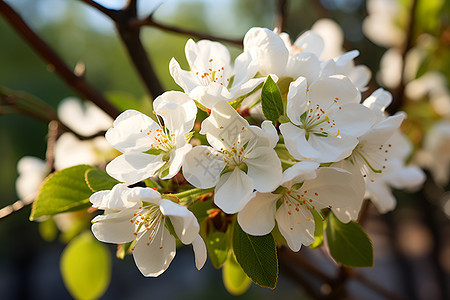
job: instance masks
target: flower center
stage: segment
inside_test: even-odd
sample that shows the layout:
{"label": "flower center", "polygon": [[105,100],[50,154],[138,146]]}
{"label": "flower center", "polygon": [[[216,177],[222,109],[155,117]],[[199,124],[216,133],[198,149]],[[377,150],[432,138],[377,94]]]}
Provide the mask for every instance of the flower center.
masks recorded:
{"label": "flower center", "polygon": [[392,146],[391,144],[385,145],[368,145],[367,141],[361,141],[355,148],[350,158],[353,163],[359,166],[364,178],[370,178],[371,183],[375,181],[376,174],[380,174],[386,167],[386,163],[388,160],[388,156],[389,150]]}
{"label": "flower center", "polygon": [[[307,106],[308,109],[302,114],[300,118],[302,122],[301,128],[305,130],[307,134],[307,139],[309,136],[309,134],[313,134],[317,136],[324,137],[332,136],[337,137],[340,133],[339,129],[335,128],[336,124],[334,119],[330,119],[327,113],[334,105],[338,105],[339,98],[336,97],[331,105],[327,108],[323,108],[318,104],[313,105],[309,100]],[[343,108],[339,105],[338,108],[340,110]]]}
{"label": "flower center", "polygon": [[217,66],[213,64],[213,60],[212,58],[208,60],[209,64],[209,65],[205,71],[201,72],[198,71],[195,73],[199,81],[203,86],[207,86],[212,82],[218,83],[223,86],[228,86],[230,79],[229,77],[226,77],[224,73],[225,69],[223,66]]}
{"label": "flower center", "polygon": [[[176,146],[174,140],[175,134],[170,134],[170,132],[165,127],[161,126],[155,130],[151,129],[144,133],[146,134],[152,138],[153,142],[150,146],[155,149],[164,151],[165,152],[169,152]],[[141,128],[140,132],[143,133],[143,131]]]}
{"label": "flower center", "polygon": [[[159,206],[153,203],[147,203],[137,209],[139,209],[130,220],[130,222],[135,224],[135,230],[134,235],[137,236],[136,241],[138,241],[147,233],[149,233],[148,240],[145,245],[149,246],[162,226],[164,226],[165,222],[165,217],[162,213]],[[161,239],[160,249],[162,249],[162,237]],[[131,249],[134,250],[134,247]]]}
{"label": "flower center", "polygon": [[[332,208],[332,205],[327,206],[322,203],[319,199],[319,192],[309,192],[305,189],[301,190],[289,190],[285,192],[282,198],[283,204],[287,207],[288,219],[292,221],[292,220],[296,220],[296,224],[300,225],[301,223],[298,218],[290,218],[296,214],[300,214],[308,221],[312,221],[311,214],[309,211],[315,210],[324,222],[324,217],[320,214],[320,209],[325,207]],[[290,225],[290,230],[294,230],[294,224]]]}

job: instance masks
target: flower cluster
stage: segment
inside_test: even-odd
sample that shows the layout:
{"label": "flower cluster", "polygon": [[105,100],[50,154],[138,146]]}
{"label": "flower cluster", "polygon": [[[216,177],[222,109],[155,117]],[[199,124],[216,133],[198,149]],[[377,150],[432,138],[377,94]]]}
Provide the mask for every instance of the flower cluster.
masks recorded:
{"label": "flower cluster", "polygon": [[[214,206],[227,214],[237,214],[237,222],[246,233],[256,236],[270,234],[276,226],[293,252],[313,242],[316,224],[333,212],[342,223],[357,220],[364,197],[370,196],[381,213],[395,208],[395,201],[389,190],[389,185],[399,188],[421,185],[424,176],[418,168],[404,166],[406,142],[398,130],[406,114],[386,115],[385,108],[391,103],[391,95],[380,88],[362,102],[361,95],[371,75],[366,66],[355,66],[353,59],[360,54],[355,50],[330,58],[322,53],[339,53],[341,48],[331,52],[327,40],[315,31],[307,31],[292,43],[288,35],[264,28],[253,28],[245,35],[243,51],[232,64],[227,48],[220,43],[204,40],[197,42],[188,40],[185,50],[190,70],[183,70],[174,58],[170,63],[170,73],[183,92],[169,91],[155,99],[153,116],[149,116],[134,110],[127,110],[120,115],[105,135],[109,144],[122,153],[106,166],[107,174],[121,182],[110,190],[96,192],[90,199],[94,207],[105,211],[93,220],[92,232],[101,241],[120,244],[130,243],[137,266],[145,276],[158,276],[167,268],[174,256],[176,237],[184,244],[193,244],[197,268],[201,269],[206,259],[206,247],[200,235],[199,223],[193,213],[177,198],[139,185],[150,177],[168,180],[180,173],[192,187],[209,194],[213,190]],[[198,109],[207,113],[207,117],[202,119]],[[258,106],[262,114],[253,113]]]}

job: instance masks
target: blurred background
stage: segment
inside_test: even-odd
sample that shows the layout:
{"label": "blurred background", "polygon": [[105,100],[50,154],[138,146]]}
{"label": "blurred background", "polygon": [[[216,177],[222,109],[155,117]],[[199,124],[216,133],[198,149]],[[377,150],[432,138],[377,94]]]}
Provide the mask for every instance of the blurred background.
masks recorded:
{"label": "blurred background", "polygon": [[[363,225],[374,243],[375,255],[375,268],[360,271],[382,286],[405,299],[444,299],[450,296],[450,198],[448,182],[437,184],[427,169],[428,178],[423,188],[413,193],[394,191],[399,202],[397,210],[382,216],[369,204]],[[91,7],[74,0],[6,0],[42,38],[72,67],[84,62],[86,69],[86,79],[99,90],[108,93],[118,92],[136,99],[146,98],[145,91],[132,65],[111,21]],[[59,270],[59,258],[65,246],[64,238],[50,238],[38,223],[28,221],[31,207],[27,207],[0,220],[0,299],[71,299],[70,295],[64,287]],[[185,0],[149,1],[139,1],[139,12],[142,17],[154,11],[154,18],[159,22],[226,38],[241,39],[250,28],[256,26],[273,28],[276,21],[276,0]],[[204,269],[198,272],[194,269],[192,250],[182,246],[168,271],[158,278],[144,278],[128,256],[124,261],[113,258],[113,272],[111,285],[102,299],[119,299],[131,297],[174,299],[230,298],[222,283],[220,270],[215,270],[208,261]],[[368,2],[360,0],[292,0],[288,2],[286,30],[293,39],[310,28],[319,18],[330,18],[340,25],[344,33],[346,50],[359,49],[358,64],[365,64],[373,71],[366,97],[380,85],[398,95],[395,74],[387,79],[379,72],[381,58],[393,45],[376,43],[363,33],[363,23],[368,14]],[[69,96],[77,96],[58,76],[48,71],[46,64],[1,17],[0,20],[0,85],[13,90],[25,91],[38,97],[56,109],[59,102]],[[14,203],[18,198],[15,189],[15,181],[18,175],[16,165],[22,156],[33,156],[45,159],[48,124],[18,114],[0,114],[0,208]],[[448,1],[422,1],[418,4],[432,3],[418,10],[413,43],[424,53],[410,78],[411,82],[430,71],[439,72],[447,89],[450,78],[450,37]],[[171,58],[175,56],[185,70],[184,45],[190,36],[164,32],[156,28],[146,27],[140,33],[152,63],[166,90],[180,90],[169,74],[168,65]],[[403,109],[409,113],[409,121],[403,126],[416,150],[423,146],[424,136],[436,121],[450,119],[429,103],[433,93],[427,92],[417,101],[408,96],[401,96],[412,100]],[[246,299],[272,298],[295,299],[311,297],[285,272],[281,264],[281,274],[277,288],[273,291],[253,285],[247,293],[239,297]],[[354,299],[385,299],[381,295],[355,281],[349,280],[348,287]],[[304,255],[331,274],[335,271],[326,259],[326,253],[304,248]],[[391,1],[404,9],[398,13],[397,26],[407,32],[408,8],[412,5],[409,0]],[[96,1],[108,7],[120,9],[126,1],[116,0]],[[234,57],[241,51],[239,47],[227,44]],[[115,254],[115,247],[110,246],[111,254]],[[383,63],[394,68],[394,63]]]}

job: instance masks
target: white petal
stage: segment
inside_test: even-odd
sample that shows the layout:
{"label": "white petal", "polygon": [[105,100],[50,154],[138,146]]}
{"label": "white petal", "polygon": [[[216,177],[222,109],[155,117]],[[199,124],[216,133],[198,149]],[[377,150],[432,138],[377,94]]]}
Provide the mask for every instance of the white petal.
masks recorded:
{"label": "white petal", "polygon": [[[174,257],[176,252],[176,243],[175,239],[165,227],[159,229],[157,234],[152,241],[148,240],[149,233],[142,236],[136,244],[133,255],[136,265],[144,276],[148,276],[155,277],[161,274],[167,269]],[[149,241],[150,245],[146,245]]]}
{"label": "white petal", "polygon": [[171,201],[166,199],[161,199],[161,211],[164,215],[169,217],[173,225],[178,238],[185,244],[191,244],[197,236],[199,232],[199,225],[195,216],[186,208]]}
{"label": "white petal", "polygon": [[286,70],[287,75],[293,78],[297,78],[301,76],[306,78],[309,84],[315,81],[319,78],[321,69],[320,66],[320,62],[316,55],[311,53],[305,52],[307,53],[301,53],[290,58],[287,65],[287,72]]}
{"label": "white petal", "polygon": [[[234,67],[235,71],[235,77],[233,83],[233,87],[238,87],[242,85],[249,80],[255,76],[258,70],[259,66],[256,56],[255,58],[250,51],[246,51],[241,54],[236,58]],[[258,84],[258,82],[254,87]]]}
{"label": "white petal", "polygon": [[334,102],[337,97],[337,102],[332,109],[337,109],[341,104],[350,103],[359,103],[360,97],[360,93],[354,85],[349,78],[341,75],[335,75],[325,78],[323,78],[311,84],[309,93],[310,99],[313,105],[319,104],[323,108],[329,111]]}
{"label": "white petal", "polygon": [[199,234],[197,236],[192,243],[195,256],[195,260],[196,268],[199,270],[203,267],[206,261],[207,257],[207,249],[205,243]]}
{"label": "white petal", "polygon": [[99,216],[93,219],[94,224],[92,225],[91,229],[94,235],[99,241],[118,244],[130,242],[136,238],[135,234],[135,227],[134,223],[129,222],[133,217],[133,210],[128,210],[117,213],[112,213],[107,215]]}
{"label": "white petal", "polygon": [[279,137],[275,127],[272,122],[273,121],[266,120],[264,121],[263,121],[260,128],[256,126],[250,125],[250,129],[254,135],[258,137],[256,142],[255,147],[259,147],[261,146],[265,147],[274,148],[276,145],[279,139]]}
{"label": "white petal", "polygon": [[111,176],[116,179],[129,185],[138,182],[154,175],[164,164],[162,160],[162,155],[157,156],[143,153],[129,152],[131,153],[126,153],[117,157],[109,163],[106,167],[106,172]]}
{"label": "white petal", "polygon": [[415,189],[419,187],[424,183],[426,179],[426,175],[420,168],[413,166],[406,166],[387,176],[388,181],[393,188],[400,189]]}
{"label": "white petal", "polygon": [[182,70],[179,64],[175,59],[176,58],[172,58],[169,64],[169,70],[172,77],[177,84],[187,93],[188,93],[200,84],[197,77],[194,72]]}
{"label": "white petal", "polygon": [[186,143],[183,147],[172,149],[170,153],[170,160],[168,163],[170,164],[169,171],[168,175],[167,176],[160,178],[164,180],[171,178],[177,174],[181,168],[181,166],[184,161],[185,155],[192,149],[192,145]]}
{"label": "white petal", "polygon": [[280,197],[280,195],[273,194],[269,193],[261,193],[257,192],[255,197],[250,200],[247,204],[238,214],[237,219],[242,229],[247,233],[251,235],[259,236],[269,234],[273,229],[275,225],[275,221],[276,205],[277,201]]}
{"label": "white petal", "polygon": [[354,67],[348,76],[356,87],[361,91],[365,91],[367,89],[366,87],[372,75],[370,70],[367,66],[361,65],[359,65]]}
{"label": "white petal", "polygon": [[135,110],[127,110],[119,115],[114,122],[113,127],[108,130],[105,136],[110,145],[123,153],[131,151],[136,151],[141,152],[146,151],[151,148],[151,144],[155,141],[147,134],[149,130],[156,131],[160,126],[153,120],[147,116]]}
{"label": "white petal", "polygon": [[221,158],[216,157],[213,153],[214,152],[213,148],[205,146],[196,146],[185,155],[185,157],[182,168],[183,174],[188,182],[196,187],[206,189],[215,186],[219,180],[220,175],[226,164]]}
{"label": "white petal", "polygon": [[85,136],[89,136],[105,130],[111,127],[113,121],[109,115],[108,115],[102,110],[90,102],[84,102],[77,98],[73,97],[68,97],[61,101],[58,106],[58,116],[61,121],[70,128],[79,134]]}
{"label": "white petal", "polygon": [[223,211],[228,214],[232,214],[236,213],[242,209],[248,202],[252,198],[253,190],[253,180],[248,177],[243,171],[236,167],[232,172],[224,173],[220,178],[215,190],[214,203]]}
{"label": "white petal", "polygon": [[173,91],[169,91],[157,97],[153,102],[154,108],[157,114],[163,117],[165,126],[168,128],[171,133],[187,133],[191,131],[195,121],[197,110],[195,103],[189,96],[184,93]]}
{"label": "white petal", "polygon": [[304,129],[299,128],[294,125],[290,123],[284,123],[279,126],[281,132],[284,138],[285,144],[288,151],[294,158],[299,160],[308,159],[316,159],[320,157],[320,153],[310,145],[306,139],[305,135],[306,133]]}
{"label": "white petal", "polygon": [[309,211],[305,210],[301,206],[299,211],[290,210],[288,205],[282,204],[279,208],[276,214],[276,218],[279,229],[281,233],[286,240],[291,250],[296,252],[300,250],[302,244],[307,245],[311,244],[314,240],[315,223],[312,215]]}
{"label": "white petal", "polygon": [[393,210],[396,207],[397,201],[393,195],[390,188],[387,183],[380,179],[376,180],[373,182],[367,182],[367,186],[368,194],[376,208],[377,208],[379,212],[383,214]]}
{"label": "white petal", "polygon": [[339,161],[349,156],[358,143],[358,139],[354,137],[350,136],[342,135],[339,137],[330,136],[326,137],[321,137],[314,135],[310,135],[308,142],[320,155],[319,157],[315,159],[317,161],[321,163],[330,162],[334,162]]}
{"label": "white petal", "polygon": [[306,111],[307,107],[307,80],[303,77],[299,77],[298,79],[290,83],[289,90],[287,97],[287,105],[286,109],[287,115],[291,121],[293,123],[297,125],[301,125],[302,121],[300,120],[300,116]]}
{"label": "white petal", "polygon": [[282,180],[282,184],[289,183],[287,182],[292,181],[291,185],[294,183],[301,182],[305,180],[309,180],[316,177],[316,171],[320,164],[316,162],[310,161],[301,161],[290,167],[283,172]]}
{"label": "white petal", "polygon": [[314,54],[318,57],[320,57],[322,53],[324,47],[324,43],[323,40],[320,35],[317,34],[311,31],[307,31],[304,33],[299,37],[297,39],[293,44],[303,50],[303,52],[309,52]]}
{"label": "white petal", "polygon": [[281,163],[276,153],[273,149],[265,147],[259,147],[252,150],[251,152],[251,156],[247,156],[245,162],[248,167],[247,175],[253,180],[254,187],[257,191],[262,192],[270,192],[277,188],[281,181],[282,174],[282,170]]}
{"label": "white petal", "polygon": [[317,197],[318,202],[314,203],[316,207],[323,208],[330,205],[333,207],[345,207],[351,204],[352,199],[356,199],[356,189],[359,187],[354,187],[350,185],[352,178],[352,174],[346,170],[330,167],[322,167],[317,170],[317,177],[311,180],[305,181],[301,189],[302,191],[306,190],[313,200]]}
{"label": "white petal", "polygon": [[258,50],[258,55],[261,66],[260,67],[260,71],[262,75],[267,75],[273,73],[279,76],[284,75],[285,70],[289,55],[289,52],[281,38],[272,31],[266,28],[251,28],[246,34],[244,38],[244,52],[253,48]]}
{"label": "white petal", "polygon": [[132,202],[128,201],[127,197],[127,193],[131,190],[124,184],[117,184],[110,190],[105,190],[94,193],[90,198],[90,202],[94,205],[92,206],[103,210],[107,209],[118,210],[135,206],[136,202]]}
{"label": "white petal", "polygon": [[351,186],[355,193],[354,197],[350,199],[350,205],[343,207],[339,207],[333,206],[332,210],[336,216],[341,222],[346,223],[352,220],[357,221],[361,207],[364,200],[365,190],[365,183],[362,175],[358,167],[352,163],[348,160],[341,160],[343,161],[333,164],[332,163],[332,167],[340,168],[350,172],[352,176],[350,181],[348,182],[348,186]]}
{"label": "white petal", "polygon": [[341,134],[349,135],[357,137],[363,134],[368,131],[377,120],[376,116],[371,110],[360,104],[356,103],[350,103],[342,106],[342,109],[337,111],[330,116],[334,121]]}
{"label": "white petal", "polygon": [[128,193],[126,194],[126,198],[129,202],[133,202],[138,203],[143,201],[153,203],[159,206],[160,204],[161,199],[161,195],[158,191],[151,188],[145,187],[146,188],[140,187],[135,187],[133,188],[128,188]]}

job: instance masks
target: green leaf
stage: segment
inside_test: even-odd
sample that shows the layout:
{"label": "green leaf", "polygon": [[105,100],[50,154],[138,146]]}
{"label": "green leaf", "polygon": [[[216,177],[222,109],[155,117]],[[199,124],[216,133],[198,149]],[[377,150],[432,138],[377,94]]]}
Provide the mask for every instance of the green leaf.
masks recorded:
{"label": "green leaf", "polygon": [[235,222],[233,236],[233,249],[237,260],[244,271],[254,282],[263,287],[268,287],[272,289],[276,287],[278,275],[278,262],[275,242],[271,234],[263,236],[251,236],[243,231],[237,222]]}
{"label": "green leaf", "polygon": [[109,284],[111,276],[111,259],[110,254],[106,246],[95,239],[90,232],[86,232],[71,241],[63,251],[60,262],[60,268],[64,283],[71,295],[76,299],[97,299],[103,295]]}
{"label": "green leaf", "polygon": [[94,168],[86,170],[85,175],[85,180],[89,188],[94,192],[100,191],[103,190],[111,190],[116,184],[121,183],[107,174],[107,173],[96,168]]}
{"label": "green leaf", "polygon": [[229,244],[230,242],[226,233],[219,231],[214,231],[209,234],[207,238],[207,243],[208,255],[212,263],[215,268],[220,268],[224,263],[228,256],[229,250]]}
{"label": "green leaf", "polygon": [[85,180],[85,174],[87,170],[94,169],[94,167],[87,165],[78,165],[58,171],[48,176],[43,183],[40,189],[36,200],[33,204],[30,219],[32,221],[40,217],[53,215],[65,212],[79,210],[90,206],[89,199],[92,193],[92,191],[86,183]]}
{"label": "green leaf", "polygon": [[324,239],[324,232],[326,225],[325,227],[326,224],[322,217],[318,214],[316,210],[310,210],[313,215],[315,223],[315,230],[314,234],[315,240],[312,244],[309,245],[309,247],[314,249],[319,247],[322,246]]}
{"label": "green leaf", "polygon": [[352,221],[346,224],[342,223],[335,217],[333,213],[330,213],[328,217],[328,221],[326,229],[327,240],[331,255],[336,261],[346,266],[353,267],[372,267],[374,262],[372,242],[371,241],[360,225]]}
{"label": "green leaf", "polygon": [[223,266],[222,273],[223,282],[225,287],[229,293],[236,296],[241,295],[247,291],[251,284],[251,280],[247,276],[240,266],[237,262],[232,252],[229,256],[225,262]]}
{"label": "green leaf", "polygon": [[282,97],[277,85],[273,80],[269,74],[266,79],[266,80],[262,88],[261,99],[262,104],[262,108],[264,115],[267,119],[272,121],[275,123],[278,119],[278,118],[284,114],[284,110],[283,106]]}
{"label": "green leaf", "polygon": [[207,199],[209,200],[204,201],[200,201],[200,200],[192,202],[190,203],[192,204],[188,205],[188,209],[195,215],[199,223],[206,219],[208,215],[207,211],[213,207],[213,202],[212,198]]}
{"label": "green leaf", "polygon": [[147,187],[159,189],[159,187],[157,183],[153,180],[150,178],[148,178],[144,180],[144,182]]}

